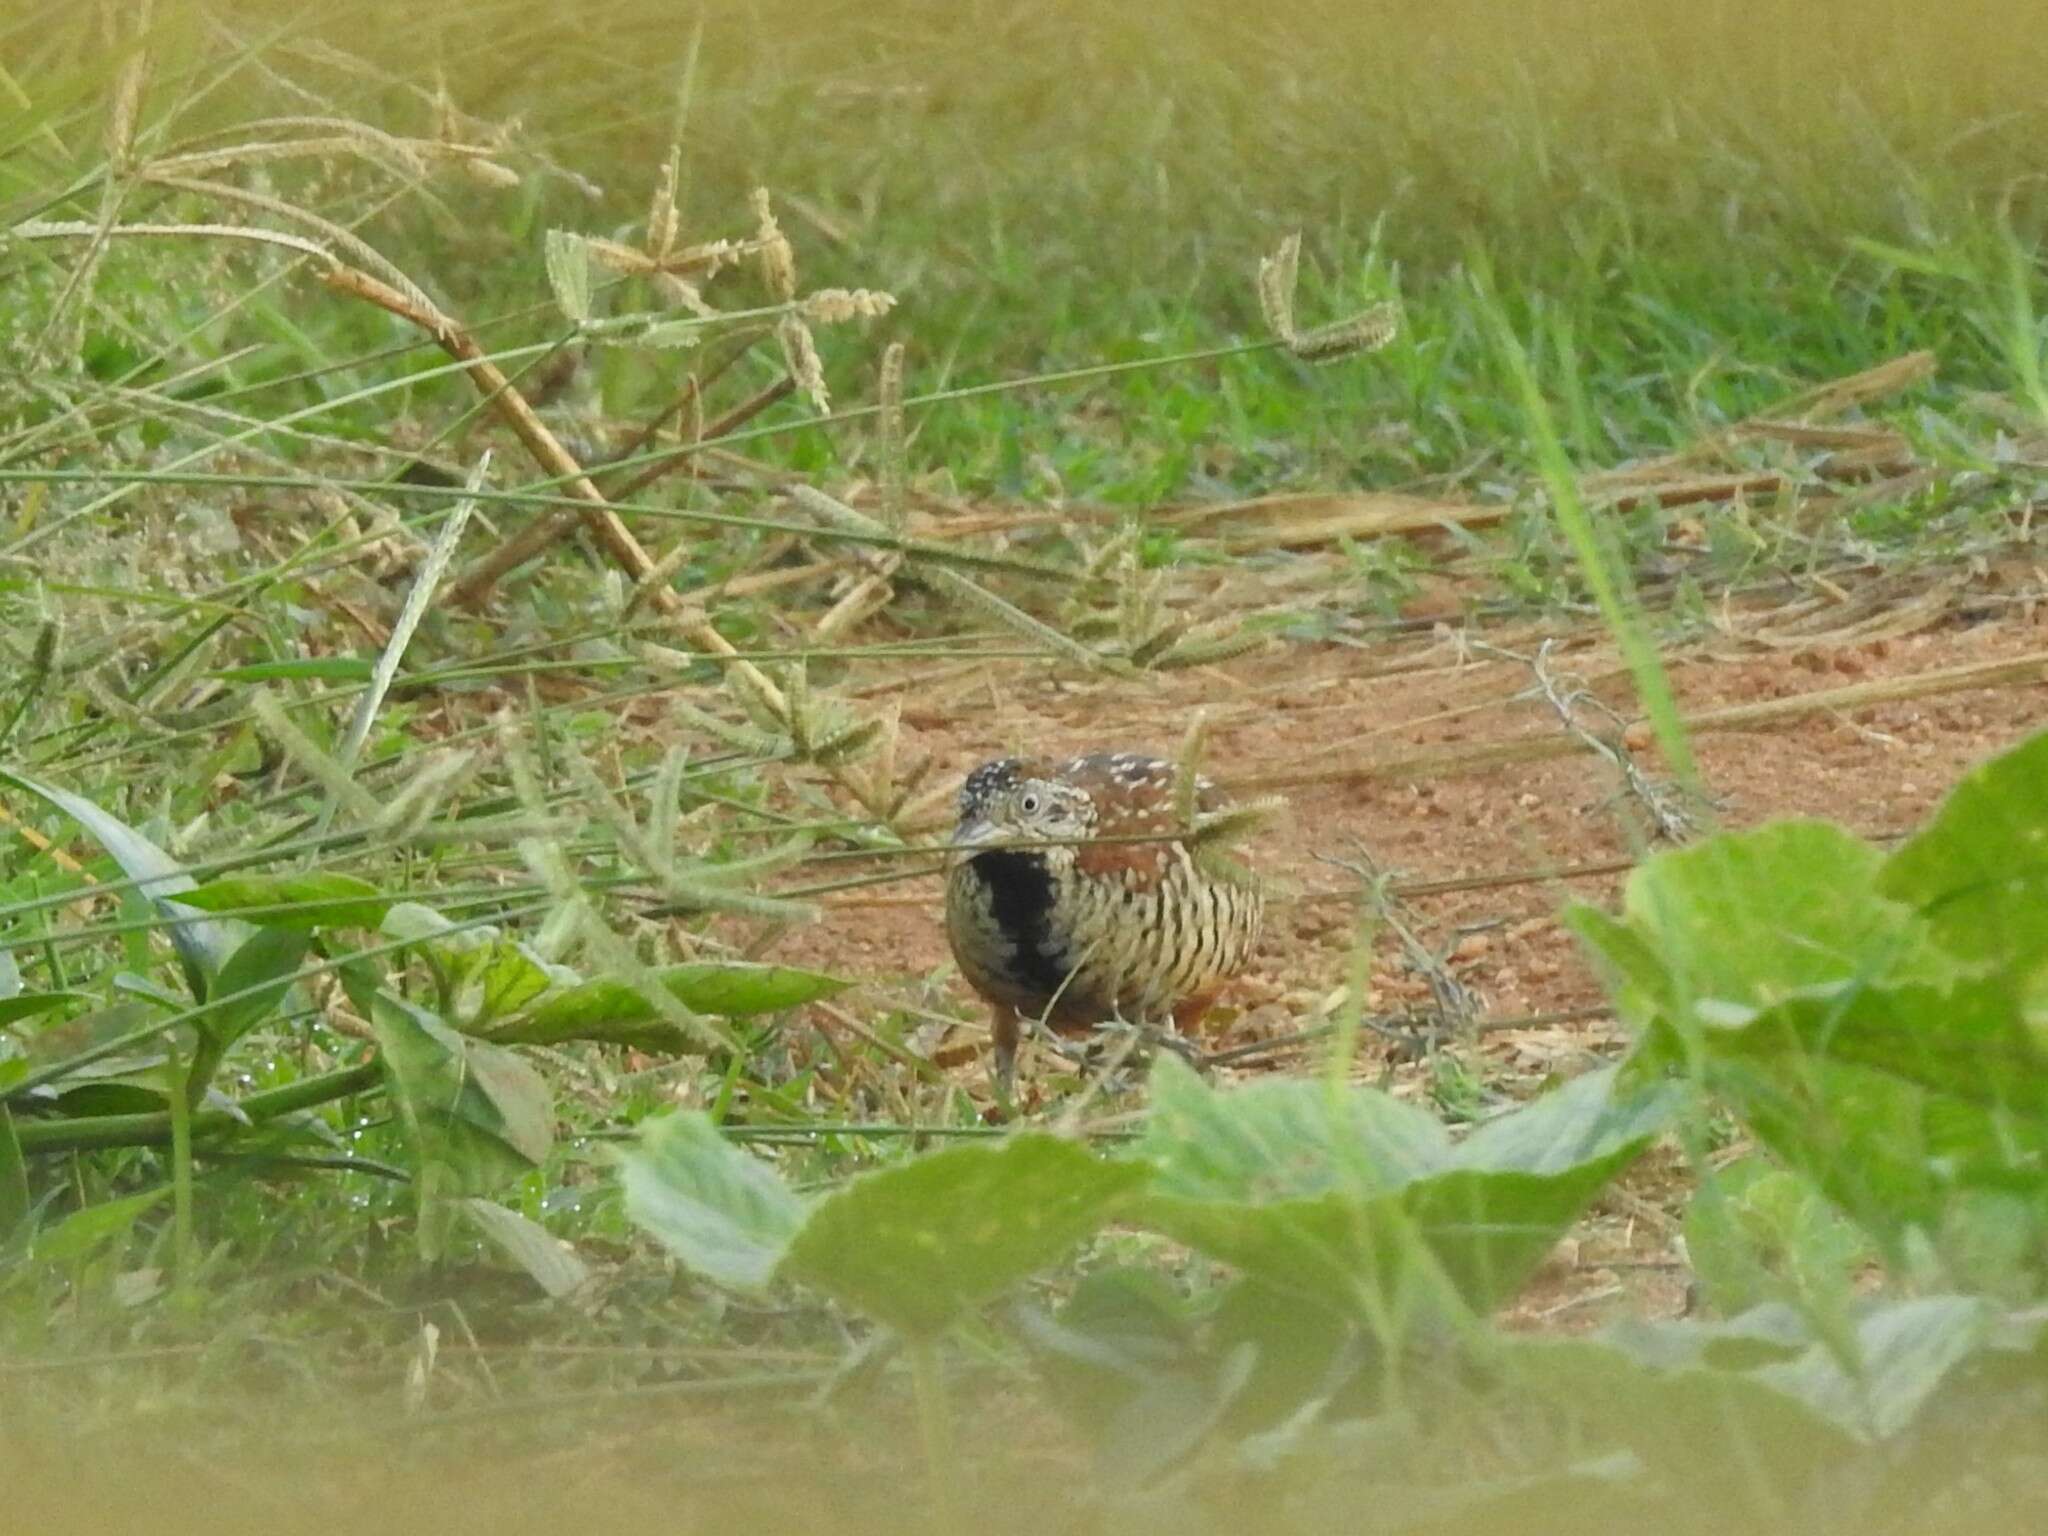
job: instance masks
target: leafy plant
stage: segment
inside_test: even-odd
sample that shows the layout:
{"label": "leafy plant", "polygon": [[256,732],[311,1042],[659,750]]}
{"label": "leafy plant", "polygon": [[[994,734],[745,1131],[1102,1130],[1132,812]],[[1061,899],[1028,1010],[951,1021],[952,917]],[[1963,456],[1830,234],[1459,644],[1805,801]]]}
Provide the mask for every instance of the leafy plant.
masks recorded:
{"label": "leafy plant", "polygon": [[1621,921],[1576,908],[1569,919],[1611,972],[1624,1013],[1644,1034],[1631,1073],[1683,1072],[1728,1106],[1765,1145],[1863,1227],[1894,1267],[1972,1281],[1969,1234],[1988,1200],[2017,1240],[2038,1291],[2048,1274],[2048,1050],[2031,998],[2048,934],[2033,913],[2048,861],[2048,736],[1974,771],[1924,830],[1888,857],[1823,823],[1783,823],[1657,857],[1632,876]]}
{"label": "leafy plant", "polygon": [[758,1160],[726,1143],[706,1116],[679,1113],[649,1125],[639,1150],[625,1155],[624,1174],[629,1213],[692,1269],[727,1287],[757,1293],[779,1279],[805,1284],[895,1329],[910,1345],[929,1471],[938,1505],[947,1508],[955,1451],[934,1341],[968,1312],[1063,1256],[1095,1231],[1146,1177],[1142,1167],[1099,1160],[1075,1144],[1042,1134],[1020,1132],[996,1147],[960,1146],[857,1177],[822,1200],[803,1201]]}
{"label": "leafy plant", "polygon": [[1136,1215],[1144,1224],[1233,1265],[1274,1292],[1371,1326],[1383,1347],[1399,1347],[1415,1327],[1444,1326],[1503,1304],[1598,1191],[1641,1153],[1667,1117],[1671,1100],[1655,1090],[1632,1102],[1611,1094],[1612,1071],[1594,1073],[1498,1119],[1457,1144],[1430,1114],[1375,1091],[1275,1079],[1222,1094],[1206,1088],[1179,1062],[1162,1061],[1153,1078],[1153,1106],[1139,1151],[1156,1172]]}
{"label": "leafy plant", "polygon": [[[132,885],[159,907],[191,990],[188,1002],[124,970],[107,974],[105,988],[132,1001],[106,1009],[90,1044],[31,1055],[0,1088],[0,1240],[33,1212],[30,1160],[87,1146],[170,1144],[182,1250],[189,1240],[189,1194],[195,1145],[212,1157],[231,1157],[314,1106],[359,1094],[381,1080],[391,1094],[410,1150],[423,1256],[439,1257],[457,1216],[546,1160],[553,1142],[554,1091],[513,1047],[592,1040],[675,1052],[700,1045],[657,1005],[733,1017],[780,1011],[836,992],[843,984],[822,973],[744,963],[700,962],[651,970],[634,979],[584,978],[484,924],[453,922],[429,906],[394,899],[359,877],[329,872],[228,876],[203,885],[141,832],[74,794],[0,771],[74,818],[105,847]],[[307,980],[331,971],[374,1035],[371,1061],[237,1101],[219,1092],[215,1082],[238,1042],[285,1007],[299,1021],[319,1013],[302,994]],[[96,994],[76,988],[9,999],[13,1019],[70,1011]],[[406,956],[417,956],[434,979],[435,1007],[403,995]],[[524,1263],[531,1253],[503,1217],[479,1217],[484,1232]]]}
{"label": "leafy plant", "polygon": [[[1758,1517],[1816,1498],[1863,1449],[1902,1443],[1955,1383],[2034,1360],[2043,1319],[2005,1309],[2038,1293],[2048,1126],[2048,1047],[2027,1008],[2041,953],[2033,920],[1954,916],[1997,899],[2031,901],[2048,830],[2048,737],[1971,776],[1924,832],[1888,858],[1824,823],[1790,823],[1714,837],[1641,866],[1618,919],[1577,908],[1571,920],[1603,959],[1640,1041],[1628,1061],[1581,1076],[1456,1138],[1428,1112],[1368,1088],[1278,1077],[1219,1091],[1170,1055],[1155,1067],[1143,1135],[1108,1160],[1034,1132],[900,1162],[806,1202],[699,1115],[658,1121],[626,1165],[629,1213],[706,1279],[751,1292],[792,1280],[837,1299],[912,1340],[925,1392],[937,1335],[1113,1221],[1222,1262],[1235,1278],[1188,1292],[1154,1268],[1124,1263],[1090,1273],[1055,1312],[1022,1306],[1015,1318],[1053,1394],[1092,1441],[1109,1484],[1151,1497],[1203,1475],[1197,1448],[1220,1445],[1231,1466],[1308,1465],[1416,1413],[1473,1413],[1503,1424],[1540,1409],[1587,1444],[1628,1458],[1629,1477],[1603,1486],[1647,1509],[1687,1509],[1732,1465],[1748,1468],[1738,1505]],[[1711,1177],[1686,1227],[1701,1280],[1727,1321],[1623,1325],[1601,1341],[1508,1339],[1486,1326],[1571,1222],[1666,1129],[1688,1130],[1690,1090],[1726,1107],[1775,1158]],[[1537,1459],[1496,1466],[1496,1495],[1547,1475],[1526,1422],[1510,1436]],[[1869,1295],[1861,1274],[1876,1256],[1893,1278]]]}

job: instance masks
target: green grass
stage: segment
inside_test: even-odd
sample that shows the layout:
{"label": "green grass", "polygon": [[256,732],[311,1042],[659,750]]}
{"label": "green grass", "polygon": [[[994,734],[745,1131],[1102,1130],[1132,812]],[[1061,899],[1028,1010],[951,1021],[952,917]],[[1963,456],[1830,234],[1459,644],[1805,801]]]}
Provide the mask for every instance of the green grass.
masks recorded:
{"label": "green grass", "polygon": [[[1452,473],[1519,440],[1517,407],[1476,311],[1461,259],[1477,243],[1562,409],[1573,457],[1592,466],[1670,447],[1798,388],[1924,346],[1943,358],[1943,391],[2008,387],[2025,377],[1997,220],[2008,217],[2030,249],[2041,203],[2029,170],[2042,112],[2026,86],[2042,64],[2036,31],[1992,5],[1970,23],[1917,8],[1746,7],[1741,25],[1698,8],[1566,3],[1508,20],[1466,5],[1424,24],[1399,8],[1179,6],[1153,19],[1074,6],[899,6],[855,14],[766,5],[706,16],[698,33],[651,9],[615,3],[573,10],[488,4],[418,19],[359,5],[312,35],[361,46],[407,75],[431,59],[465,112],[526,121],[533,142],[604,190],[596,204],[528,159],[522,188],[489,192],[443,174],[366,225],[373,240],[476,322],[517,315],[492,344],[561,334],[544,311],[537,247],[547,225],[620,233],[641,215],[678,121],[686,238],[727,232],[757,183],[800,197],[844,243],[785,208],[810,282],[888,288],[903,302],[882,330],[912,343],[911,393],[1259,338],[1249,278],[1258,256],[1295,228],[1306,236],[1305,317],[1333,317],[1397,291],[1409,312],[1406,336],[1373,362],[1317,372],[1274,358],[996,398],[928,414],[916,458],[971,489],[1014,496],[1056,480],[1072,496],[1142,504],[1204,488],[1373,483]],[[338,305],[311,315],[290,286],[261,291],[211,337],[263,344],[210,389],[271,385],[251,402],[263,417],[316,396],[273,381],[372,350],[389,330]],[[151,108],[197,100],[161,131],[170,142],[242,116],[261,75],[191,41]],[[308,83],[392,132],[431,132],[427,102],[303,64]],[[632,413],[664,389],[649,360],[609,357],[590,385],[608,413]],[[91,166],[58,163],[31,137],[4,190],[26,212]],[[109,287],[154,322],[198,324],[216,303],[137,282]],[[847,335],[829,350],[834,383],[850,402],[871,389],[871,341]],[[858,438],[801,433],[781,446],[799,469],[858,460]],[[97,339],[99,376],[146,356],[133,331]],[[300,40],[305,22],[245,27],[252,47]],[[364,191],[339,205],[359,217],[391,196]]]}
{"label": "green grass", "polygon": [[[723,338],[686,353],[579,339],[552,296],[542,252],[550,229],[635,244],[673,146],[683,243],[751,234],[750,191],[771,189],[802,287],[885,289],[898,301],[886,318],[817,328],[837,415],[788,399],[740,425],[723,446],[754,461],[719,486],[666,477],[635,498],[635,527],[686,597],[756,573],[811,515],[772,494],[778,472],[848,496],[879,477],[891,449],[876,394],[883,347],[905,343],[911,483],[936,502],[1073,511],[1065,528],[910,549],[912,575],[941,565],[1037,616],[1131,644],[1158,619],[1146,581],[1227,560],[1216,544],[1145,521],[1161,503],[1352,488],[1517,502],[1505,529],[1454,550],[1502,611],[1580,612],[1590,591],[1642,627],[1638,677],[1655,700],[1654,643],[1697,623],[1721,587],[1851,560],[1957,562],[2013,542],[2012,511],[2041,490],[2047,33],[2022,3],[1484,5],[932,3],[676,7],[637,1],[202,6],[162,0],[141,76],[135,42],[34,0],[0,20],[0,652],[1,765],[83,795],[207,875],[282,868],[347,873],[590,973],[645,979],[682,942],[722,960],[772,919],[746,905],[768,875],[804,894],[915,863],[832,757],[834,733],[877,723],[851,687],[950,659],[1021,670],[1074,661],[941,578],[903,586],[885,625],[808,645],[821,598],[715,597],[709,623],[808,715],[797,730],[630,594],[581,534],[502,583],[491,607],[431,609],[355,766],[332,762],[410,570],[391,555],[436,535],[482,447],[496,454],[462,560],[564,498],[416,328],[328,288],[290,251],[209,237],[45,238],[48,223],[248,224],[318,239],[367,268],[344,228],[458,317],[520,388],[538,391],[566,348],[581,360],[542,415],[585,458],[619,449]],[[557,1304],[467,1227],[429,1264],[418,1245],[418,1117],[440,1101],[364,1089],[218,1157],[219,1101],[174,1114],[176,1143],[44,1154],[59,1118],[36,1102],[25,1168],[0,1139],[0,1223],[26,1203],[44,1248],[0,1247],[0,1353],[26,1361],[51,1427],[227,1456],[272,1415],[392,1402],[430,1323],[451,1353],[421,1379],[422,1421],[519,1449],[572,1442],[621,1403],[653,1402],[622,1464],[696,1445],[678,1402],[767,1403],[771,1431],[732,1407],[732,1438],[758,1450],[856,1418],[877,1465],[919,1432],[903,1394],[852,1376],[846,1409],[791,1411],[845,1363],[848,1323],[813,1306],[736,1301],[672,1276],[623,1213],[608,1150],[619,1134],[684,1102],[767,1141],[791,1185],[821,1191],[937,1138],[980,1139],[974,1109],[911,1046],[928,998],[862,996],[825,1047],[784,1016],[722,1020],[741,1046],[634,1058],[581,1042],[528,1051],[562,1132],[544,1162],[492,1191],[602,1271],[599,1306]],[[10,788],[0,866],[1,990],[81,994],[0,1027],[0,1092],[39,1072],[127,1132],[204,1044],[159,912],[65,815]],[[1571,476],[1686,447],[1807,388],[1925,348],[1939,373],[1864,412],[1903,434],[1934,476],[1815,533],[1779,506],[1729,510],[1671,601],[1642,595],[1673,516],[1653,508],[1568,522]],[[295,995],[231,1047],[215,1087],[233,1100],[318,1079],[364,1058],[363,993]],[[1398,299],[1403,330],[1384,350],[1315,367],[1271,342],[1252,282],[1259,260],[1300,230],[1305,328]],[[1293,640],[1391,616],[1432,557],[1375,543],[1328,561],[1328,591],[1255,626]],[[1034,1450],[1044,1433],[1017,1350],[979,1324],[947,1359],[954,1401],[988,1399]],[[460,949],[372,936],[322,942],[420,1005],[455,1011]],[[184,166],[213,192],[138,174],[168,157],[308,136],[337,140],[322,156]],[[777,301],[751,260],[705,286],[731,334],[773,323]],[[783,374],[763,339],[708,394],[711,421]],[[653,282],[599,273],[600,316],[669,309]],[[432,147],[441,124],[504,171],[478,178]],[[437,1132],[458,1162],[499,1132],[476,1117]],[[1483,1091],[1446,1057],[1437,1087],[1462,1110]],[[425,771],[445,775],[407,814],[384,814]],[[457,487],[418,484],[417,457],[454,470]],[[94,1051],[113,1058],[90,1084],[69,1069]]]}

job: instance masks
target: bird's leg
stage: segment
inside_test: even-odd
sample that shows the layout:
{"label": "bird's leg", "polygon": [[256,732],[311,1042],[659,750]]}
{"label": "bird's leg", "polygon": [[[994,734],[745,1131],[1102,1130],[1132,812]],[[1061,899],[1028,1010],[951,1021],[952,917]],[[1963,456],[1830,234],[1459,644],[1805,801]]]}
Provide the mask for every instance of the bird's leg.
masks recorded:
{"label": "bird's leg", "polygon": [[1203,1069],[1205,1053],[1196,1037],[1197,1026],[1214,1001],[1214,990],[1189,997],[1174,1005],[1171,1011],[1173,1026],[1171,1031],[1161,1031],[1161,1042],[1198,1070]]}
{"label": "bird's leg", "polygon": [[991,1030],[993,1043],[991,1082],[998,1104],[1007,1112],[1013,1108],[1016,1058],[1020,1040],[1020,1023],[1018,1011],[1007,1004],[993,1004]]}

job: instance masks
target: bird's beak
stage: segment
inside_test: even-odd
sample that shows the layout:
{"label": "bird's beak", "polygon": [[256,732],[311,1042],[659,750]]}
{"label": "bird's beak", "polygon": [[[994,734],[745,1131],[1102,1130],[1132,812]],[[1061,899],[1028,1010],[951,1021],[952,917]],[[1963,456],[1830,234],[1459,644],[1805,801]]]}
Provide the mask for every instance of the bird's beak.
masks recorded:
{"label": "bird's beak", "polygon": [[997,843],[1001,838],[996,824],[986,819],[977,819],[957,827],[949,846],[953,853],[948,863],[956,865],[970,859],[977,853]]}

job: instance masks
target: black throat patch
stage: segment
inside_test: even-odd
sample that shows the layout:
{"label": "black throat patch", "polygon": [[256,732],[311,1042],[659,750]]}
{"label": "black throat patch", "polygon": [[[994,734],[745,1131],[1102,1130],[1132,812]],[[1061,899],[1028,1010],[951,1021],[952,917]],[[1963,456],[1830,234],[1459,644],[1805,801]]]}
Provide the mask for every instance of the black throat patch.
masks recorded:
{"label": "black throat patch", "polygon": [[1014,982],[1050,997],[1067,979],[1068,970],[1049,924],[1054,885],[1042,853],[998,850],[976,855],[968,866],[991,890],[993,917],[1003,933],[1015,947]]}

